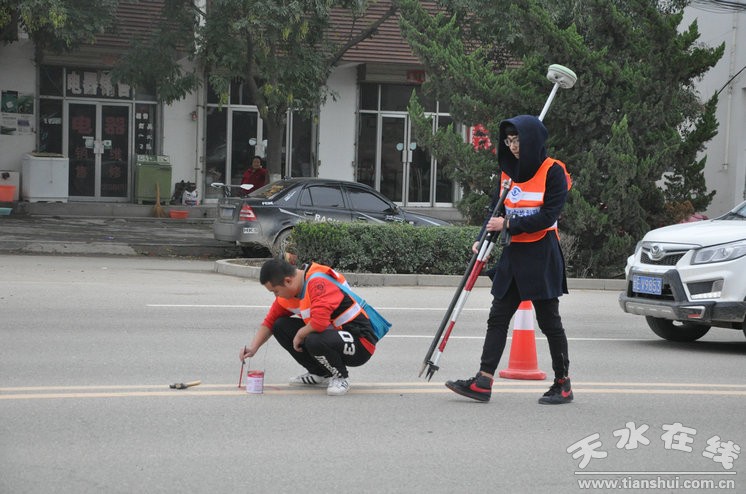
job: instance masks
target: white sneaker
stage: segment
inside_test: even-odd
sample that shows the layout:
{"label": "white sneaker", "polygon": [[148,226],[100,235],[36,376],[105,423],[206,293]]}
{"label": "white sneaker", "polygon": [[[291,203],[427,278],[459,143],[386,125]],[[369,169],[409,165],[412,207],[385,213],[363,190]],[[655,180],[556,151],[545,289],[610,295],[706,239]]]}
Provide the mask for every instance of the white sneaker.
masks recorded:
{"label": "white sneaker", "polygon": [[323,385],[327,385],[331,378],[329,377],[325,377],[319,376],[308,372],[303,374],[290,378],[289,383],[291,385],[301,386],[305,385],[314,386]]}
{"label": "white sneaker", "polygon": [[346,394],[350,386],[347,378],[336,377],[332,377],[329,382],[327,389],[327,395],[332,396],[340,396]]}

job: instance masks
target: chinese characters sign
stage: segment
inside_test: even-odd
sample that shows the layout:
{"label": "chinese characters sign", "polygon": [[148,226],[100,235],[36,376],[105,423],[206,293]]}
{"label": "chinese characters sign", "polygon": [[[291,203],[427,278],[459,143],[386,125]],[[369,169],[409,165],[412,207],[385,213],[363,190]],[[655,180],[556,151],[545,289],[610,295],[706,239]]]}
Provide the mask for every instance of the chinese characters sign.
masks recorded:
{"label": "chinese characters sign", "polygon": [[106,71],[78,69],[68,69],[66,79],[66,95],[73,97],[98,97],[124,99],[132,99],[132,89],[129,85],[122,83],[113,84],[110,73]]}

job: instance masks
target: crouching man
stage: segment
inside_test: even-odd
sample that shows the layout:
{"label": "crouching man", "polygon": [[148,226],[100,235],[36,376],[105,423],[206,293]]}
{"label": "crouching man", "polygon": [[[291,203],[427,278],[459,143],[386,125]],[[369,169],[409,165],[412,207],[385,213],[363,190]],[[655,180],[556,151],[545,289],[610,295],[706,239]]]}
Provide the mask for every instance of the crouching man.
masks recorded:
{"label": "crouching man", "polygon": [[377,340],[367,315],[359,304],[349,296],[332,281],[323,276],[313,276],[320,273],[332,278],[339,283],[348,286],[344,276],[327,266],[315,263],[298,268],[284,260],[272,259],[264,263],[260,272],[260,281],[276,298],[252,342],[242,349],[239,356],[241,360],[253,357],[264,343],[274,336],[277,341],[307,372],[291,379],[290,385],[327,386],[327,395],[337,396],[346,394],[349,388],[347,367],[361,366],[367,362],[374,353]]}

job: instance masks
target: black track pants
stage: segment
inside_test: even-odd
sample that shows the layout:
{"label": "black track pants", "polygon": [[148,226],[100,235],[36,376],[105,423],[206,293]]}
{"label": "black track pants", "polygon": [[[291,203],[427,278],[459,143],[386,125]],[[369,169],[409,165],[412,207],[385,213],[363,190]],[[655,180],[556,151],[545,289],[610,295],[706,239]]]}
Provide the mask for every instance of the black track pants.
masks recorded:
{"label": "black track pants", "polygon": [[[507,334],[511,320],[521,302],[517,288],[514,281],[503,299],[493,299],[487,323],[487,330],[484,342],[480,366],[480,370],[494,375],[506,345]],[[568,349],[568,343],[559,312],[559,298],[532,301],[539,327],[546,337],[548,342],[552,361],[552,368],[557,379],[567,376],[569,366]]]}
{"label": "black track pants", "polygon": [[298,353],[293,347],[293,339],[304,323],[301,319],[292,317],[283,317],[276,320],[273,329],[273,335],[280,345],[302,366],[310,373],[322,376],[348,377],[347,366],[353,367],[362,365],[370,359],[371,355],[361,343],[359,338],[344,330],[329,329],[322,332],[311,332],[304,341],[303,347],[304,351]]}

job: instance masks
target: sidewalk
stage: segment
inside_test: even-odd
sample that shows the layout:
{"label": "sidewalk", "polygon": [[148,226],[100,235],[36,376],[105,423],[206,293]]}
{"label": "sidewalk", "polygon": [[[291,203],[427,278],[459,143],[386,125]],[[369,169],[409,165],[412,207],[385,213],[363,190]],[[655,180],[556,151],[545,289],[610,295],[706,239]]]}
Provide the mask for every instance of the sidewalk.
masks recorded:
{"label": "sidewalk", "polygon": [[[153,215],[153,205],[140,205],[120,203],[20,203],[16,204],[12,214],[0,217],[0,253],[23,254],[84,255],[96,256],[125,255],[171,256],[220,259],[239,257],[240,249],[231,243],[218,241],[213,238],[212,227],[215,205],[191,208],[177,207],[189,210],[189,217],[185,219],[158,218]],[[167,212],[172,206],[163,206]]]}
{"label": "sidewalk", "polygon": [[[257,259],[241,258],[241,249],[229,243],[214,240],[212,232],[215,205],[188,208],[190,215],[185,219],[157,218],[152,215],[153,205],[82,203],[18,203],[12,215],[0,217],[0,254],[22,254],[101,256],[137,256],[186,257],[215,260],[215,271],[222,274],[257,279],[261,263],[268,254],[261,249],[257,251]],[[403,275],[360,273],[344,273],[352,285],[360,286],[458,286],[462,276],[426,275]],[[569,289],[607,290],[622,291],[625,287],[625,280],[585,279],[568,279]],[[483,276],[478,279],[477,286],[489,287],[489,279]]]}

